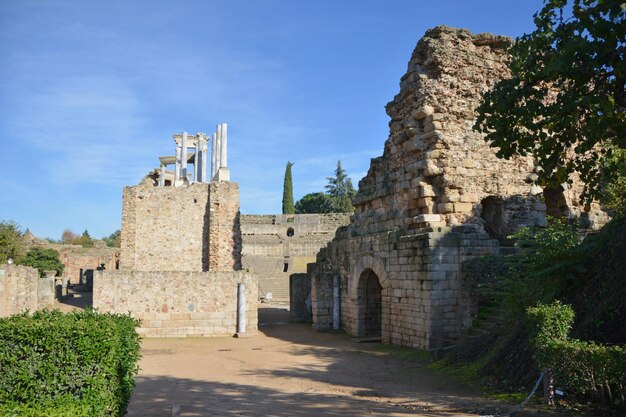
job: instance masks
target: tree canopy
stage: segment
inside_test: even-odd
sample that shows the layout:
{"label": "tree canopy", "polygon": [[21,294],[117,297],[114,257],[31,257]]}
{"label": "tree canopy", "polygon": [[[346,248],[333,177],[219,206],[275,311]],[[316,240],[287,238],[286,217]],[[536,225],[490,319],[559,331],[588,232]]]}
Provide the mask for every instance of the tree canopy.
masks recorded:
{"label": "tree canopy", "polygon": [[59,257],[59,253],[53,249],[46,249],[39,247],[32,247],[27,253],[20,263],[38,269],[40,276],[43,277],[45,271],[52,270],[56,271],[58,276],[60,276],[64,268],[64,266]]}
{"label": "tree canopy", "polygon": [[111,234],[107,237],[102,238],[106,245],[110,247],[118,247],[118,249],[121,245],[121,231],[118,229]]}
{"label": "tree canopy", "polygon": [[295,205],[296,214],[315,213],[330,213],[334,211],[333,199],[327,194],[323,192],[308,193],[300,199]]}
{"label": "tree canopy", "polygon": [[351,180],[347,175],[346,171],[342,168],[341,161],[338,161],[334,176],[327,177],[328,183],[325,187],[326,193],[320,192],[310,193],[301,198],[296,204],[296,212],[300,214],[307,213],[329,213],[333,212],[340,213],[346,213],[354,211],[352,201],[356,194]]}
{"label": "tree canopy", "polygon": [[606,164],[620,149],[626,149],[626,92],[626,4],[620,0],[544,0],[544,7],[534,15],[536,30],[517,39],[510,49],[510,62],[511,78],[500,81],[493,90],[486,92],[479,108],[475,129],[486,134],[486,138],[498,151],[498,156],[508,158],[514,155],[532,155],[541,169],[537,171],[541,185],[552,186],[571,181],[573,172],[578,172],[585,185],[584,199],[588,201],[600,195],[607,181],[625,173],[619,171],[621,164]]}
{"label": "tree canopy", "polygon": [[18,224],[13,221],[0,221],[0,264],[5,264],[8,260],[10,258],[16,261],[23,255],[24,247],[23,235]]}

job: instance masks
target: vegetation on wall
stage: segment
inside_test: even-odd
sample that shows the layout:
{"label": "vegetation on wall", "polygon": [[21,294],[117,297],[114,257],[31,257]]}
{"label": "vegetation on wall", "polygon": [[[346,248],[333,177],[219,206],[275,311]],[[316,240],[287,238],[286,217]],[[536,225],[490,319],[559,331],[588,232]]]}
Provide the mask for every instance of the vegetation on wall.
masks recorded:
{"label": "vegetation on wall", "polygon": [[586,186],[583,197],[588,201],[601,195],[605,183],[626,175],[623,166],[607,163],[616,153],[626,148],[626,9],[622,0],[545,0],[543,8],[534,15],[536,30],[517,39],[509,51],[511,78],[499,82],[494,89],[484,94],[475,129],[484,133],[491,145],[498,148],[498,156],[508,158],[517,155],[532,155],[540,168],[537,173],[541,184],[555,186],[572,181],[572,173],[579,172]]}
{"label": "vegetation on wall", "polygon": [[0,412],[2,416],[96,416],[119,417],[124,416],[134,387],[134,378],[138,371],[137,363],[140,356],[140,339],[135,329],[140,323],[128,315],[106,314],[89,310],[64,314],[58,311],[39,311],[32,314],[25,313],[0,320]]}
{"label": "vegetation on wall", "polygon": [[284,179],[284,183],[282,205],[282,214],[293,214],[295,213],[293,193],[292,167],[295,164],[291,162],[287,162]]}
{"label": "vegetation on wall", "polygon": [[[547,228],[523,229],[514,235],[519,252],[508,256],[476,258],[464,264],[464,283],[480,304],[474,328],[484,327],[481,321],[492,312],[498,312],[486,333],[476,333],[470,329],[470,334],[446,360],[456,368],[471,369],[471,378],[483,377],[504,388],[516,390],[521,387],[527,389],[538,375],[540,367],[549,366],[555,369],[555,383],[581,399],[596,399],[622,407],[626,405],[621,399],[625,392],[624,378],[626,354],[623,349],[614,346],[626,343],[626,289],[622,283],[626,273],[626,219],[618,218],[609,223],[598,234],[590,234],[581,242],[581,231],[573,224],[552,220]],[[529,314],[540,327],[529,325]],[[584,380],[592,377],[602,380]]]}

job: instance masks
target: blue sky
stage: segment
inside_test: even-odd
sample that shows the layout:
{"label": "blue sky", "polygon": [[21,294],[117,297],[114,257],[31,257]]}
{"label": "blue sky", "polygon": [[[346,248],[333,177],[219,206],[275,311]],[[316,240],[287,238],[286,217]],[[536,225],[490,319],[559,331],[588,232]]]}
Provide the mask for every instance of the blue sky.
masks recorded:
{"label": "blue sky", "polygon": [[367,172],[370,158],[380,155],[389,130],[384,107],[396,93],[414,46],[427,29],[440,24],[517,37],[533,29],[532,15],[541,5],[541,1],[373,1],[307,0],[230,1],[0,0],[0,135],[2,159],[0,166],[0,220],[14,220],[40,237],[58,238],[66,227],[79,233],[88,228],[93,237],[102,237],[120,228],[122,186],[137,184],[150,169],[158,166],[158,156],[174,154],[173,132],[213,132],[217,123],[229,123],[229,164],[232,179],[240,184],[242,214],[281,212],[283,174],[286,162],[293,161],[294,193],[296,200],[308,192],[321,191],[339,159],[355,184]]}

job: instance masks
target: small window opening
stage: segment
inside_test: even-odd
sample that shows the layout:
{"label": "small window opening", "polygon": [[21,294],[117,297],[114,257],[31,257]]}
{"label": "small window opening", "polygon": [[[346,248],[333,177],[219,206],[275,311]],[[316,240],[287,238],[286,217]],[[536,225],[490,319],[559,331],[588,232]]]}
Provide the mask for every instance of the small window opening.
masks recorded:
{"label": "small window opening", "polygon": [[294,229],[291,227],[289,227],[287,231],[287,236],[289,237],[293,237],[294,235]]}
{"label": "small window opening", "polygon": [[492,238],[502,241],[506,240],[507,236],[507,225],[504,207],[504,202],[501,198],[490,196],[481,201],[482,209],[481,216],[485,223],[485,230],[489,235]]}
{"label": "small window opening", "polygon": [[288,263],[284,263],[283,270],[283,272],[288,272],[289,265]]}

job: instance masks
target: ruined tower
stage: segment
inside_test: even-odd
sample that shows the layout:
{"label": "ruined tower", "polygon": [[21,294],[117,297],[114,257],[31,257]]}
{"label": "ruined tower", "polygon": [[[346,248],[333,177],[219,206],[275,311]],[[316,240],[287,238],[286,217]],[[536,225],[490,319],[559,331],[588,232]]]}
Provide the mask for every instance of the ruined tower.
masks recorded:
{"label": "ruined tower", "polygon": [[[400,91],[386,107],[390,119],[390,132],[381,157],[372,159],[368,174],[360,181],[353,220],[318,257],[317,264],[311,267],[314,328],[322,329],[339,324],[350,334],[361,336],[381,336],[383,341],[426,349],[451,344],[469,326],[469,308],[460,279],[460,263],[475,256],[498,253],[499,241],[519,227],[545,225],[546,202],[571,215],[580,213],[576,188],[557,190],[557,199],[545,199],[541,188],[533,182],[535,166],[530,157],[516,157],[510,160],[499,159],[480,134],[472,130],[482,92],[493,87],[496,82],[508,76],[506,47],[513,41],[509,38],[487,34],[472,34],[466,30],[440,26],[426,32],[415,48],[400,84]],[[603,213],[595,212],[591,215],[602,219]],[[338,296],[333,299],[333,289]]]}

